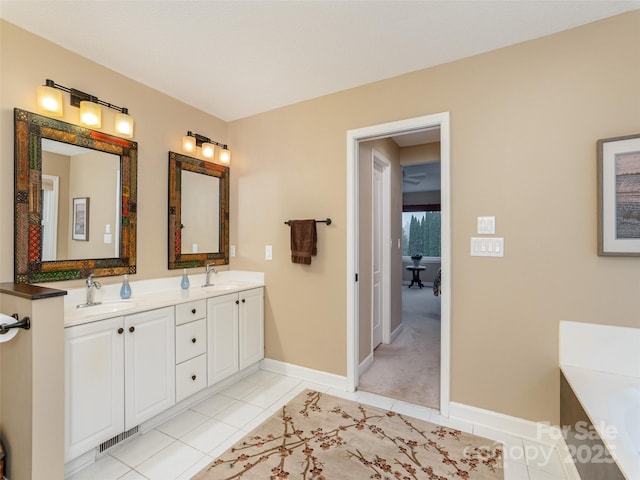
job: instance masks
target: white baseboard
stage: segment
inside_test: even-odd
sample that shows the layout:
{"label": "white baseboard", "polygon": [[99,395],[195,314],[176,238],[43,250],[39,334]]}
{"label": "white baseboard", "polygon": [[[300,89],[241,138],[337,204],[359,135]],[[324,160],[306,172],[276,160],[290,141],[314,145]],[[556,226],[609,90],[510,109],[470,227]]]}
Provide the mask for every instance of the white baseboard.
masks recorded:
{"label": "white baseboard", "polygon": [[372,352],[360,363],[359,367],[359,371],[358,373],[360,377],[372,364],[374,359],[374,357],[373,352]]}
{"label": "white baseboard", "polygon": [[401,324],[392,332],[391,333],[390,339],[390,343],[394,343],[393,342],[402,332],[404,328],[404,324],[403,323],[399,323]]}
{"label": "white baseboard", "polygon": [[535,422],[504,414],[450,401],[449,406],[449,417],[484,426],[510,434],[553,446],[558,450],[568,480],[581,480],[574,462],[564,461],[572,458],[561,431],[558,427],[543,423]]}
{"label": "white baseboard", "polygon": [[347,377],[320,371],[280,361],[265,358],[260,363],[260,368],[264,370],[279,374],[286,375],[302,379],[311,382],[318,383],[342,390],[347,391]]}

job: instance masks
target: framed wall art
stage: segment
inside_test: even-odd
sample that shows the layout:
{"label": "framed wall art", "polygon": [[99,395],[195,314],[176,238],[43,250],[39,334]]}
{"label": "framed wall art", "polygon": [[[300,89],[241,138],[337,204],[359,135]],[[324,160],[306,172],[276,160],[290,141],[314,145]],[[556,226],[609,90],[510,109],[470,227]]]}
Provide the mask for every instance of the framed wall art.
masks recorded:
{"label": "framed wall art", "polygon": [[72,229],[72,239],[80,241],[89,241],[89,197],[81,197],[79,198],[73,198],[73,205],[72,210],[73,214]]}
{"label": "framed wall art", "polygon": [[597,141],[598,159],[598,254],[604,256],[640,256],[640,134],[634,135],[604,139]]}

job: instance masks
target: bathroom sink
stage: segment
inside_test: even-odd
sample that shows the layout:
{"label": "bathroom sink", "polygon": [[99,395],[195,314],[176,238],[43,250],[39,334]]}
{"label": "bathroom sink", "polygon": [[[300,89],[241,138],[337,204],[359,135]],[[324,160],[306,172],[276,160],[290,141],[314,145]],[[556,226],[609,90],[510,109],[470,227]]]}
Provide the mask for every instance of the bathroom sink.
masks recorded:
{"label": "bathroom sink", "polygon": [[209,286],[202,286],[202,288],[207,290],[210,291],[223,291],[234,290],[238,288],[240,286],[237,284],[226,283],[222,283],[220,284],[216,284]]}
{"label": "bathroom sink", "polygon": [[120,301],[105,301],[100,304],[85,307],[76,309],[78,314],[91,315],[95,315],[107,313],[113,313],[131,309],[137,305],[134,301],[126,300],[122,300]]}

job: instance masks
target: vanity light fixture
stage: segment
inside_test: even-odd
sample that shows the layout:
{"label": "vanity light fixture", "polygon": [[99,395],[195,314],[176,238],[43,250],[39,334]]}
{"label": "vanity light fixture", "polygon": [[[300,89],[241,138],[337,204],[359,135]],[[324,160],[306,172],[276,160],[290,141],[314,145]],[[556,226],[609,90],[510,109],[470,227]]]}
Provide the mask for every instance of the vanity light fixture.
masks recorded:
{"label": "vanity light fixture", "polygon": [[62,116],[62,91],[70,94],[70,105],[80,108],[80,121],[85,125],[95,128],[101,128],[101,115],[102,111],[101,106],[107,107],[117,111],[115,122],[115,130],[124,137],[129,138],[133,137],[134,118],[130,116],[126,107],[120,107],[99,99],[93,95],[71,88],[56,84],[53,80],[47,79],[44,86],[38,86],[37,93],[38,108],[43,114],[53,116]]}
{"label": "vanity light fixture", "polygon": [[216,146],[219,150],[219,154],[218,158],[220,162],[226,164],[230,163],[230,152],[226,144],[222,144],[202,135],[188,131],[186,135],[182,137],[182,148],[184,153],[194,153],[197,147],[201,147],[201,152],[203,157],[209,159],[214,158]]}

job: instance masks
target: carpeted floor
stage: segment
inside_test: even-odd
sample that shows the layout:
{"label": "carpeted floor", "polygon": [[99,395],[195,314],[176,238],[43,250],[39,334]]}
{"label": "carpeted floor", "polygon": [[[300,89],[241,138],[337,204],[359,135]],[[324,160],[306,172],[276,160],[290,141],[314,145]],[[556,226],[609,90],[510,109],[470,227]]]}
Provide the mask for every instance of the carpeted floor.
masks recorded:
{"label": "carpeted floor", "polygon": [[307,389],[195,476],[194,480],[259,480],[274,479],[361,480],[367,478],[384,479],[443,480],[455,478],[470,480],[502,480],[504,476],[502,464],[502,445],[490,440],[395,413],[312,391]]}
{"label": "carpeted floor", "polygon": [[440,403],[440,297],[435,297],[431,288],[426,286],[421,289],[415,287],[409,288],[403,285],[403,332],[390,344],[381,344],[374,352],[374,362],[360,378],[358,389],[413,403],[439,409]]}

